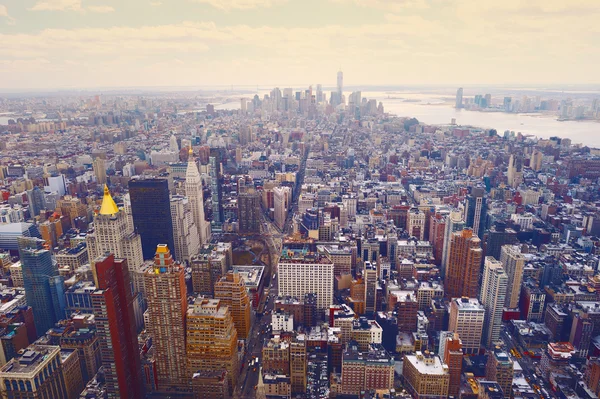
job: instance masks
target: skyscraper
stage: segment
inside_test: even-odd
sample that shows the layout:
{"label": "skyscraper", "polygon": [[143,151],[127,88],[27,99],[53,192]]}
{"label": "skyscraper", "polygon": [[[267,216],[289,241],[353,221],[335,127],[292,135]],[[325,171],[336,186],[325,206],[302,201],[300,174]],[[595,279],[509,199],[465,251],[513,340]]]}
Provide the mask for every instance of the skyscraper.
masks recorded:
{"label": "skyscraper", "polygon": [[458,88],[456,95],[456,101],[455,108],[459,109],[463,107],[463,88],[461,87],[462,88]]}
{"label": "skyscraper", "polygon": [[157,244],[165,244],[170,248],[174,248],[173,227],[171,215],[168,180],[160,178],[149,178],[147,179],[135,178],[129,181],[129,188],[134,226],[137,232],[141,235],[142,250],[144,259],[153,259]]}
{"label": "skyscraper", "polygon": [[137,279],[136,275],[140,270],[143,263],[143,259],[141,237],[130,228],[128,227],[127,216],[124,210],[119,209],[110,194],[108,187],[104,186],[104,195],[101,207],[99,211],[95,216],[93,223],[93,229],[89,230],[86,236],[86,242],[91,263],[97,258],[107,253],[113,253],[117,259],[126,259],[129,270],[129,274],[134,282],[134,288],[136,292],[142,291],[143,282]]}
{"label": "skyscraper", "polygon": [[365,312],[372,315],[376,312],[376,308],[377,300],[376,296],[377,292],[377,268],[376,264],[366,261],[364,269],[365,293]]}
{"label": "skyscraper", "polygon": [[502,324],[502,316],[507,288],[508,277],[502,267],[502,263],[491,257],[486,257],[485,260],[483,276],[480,295],[480,300],[485,309],[486,322],[484,326],[483,337],[483,342],[487,348],[491,348],[499,341]]}
{"label": "skyscraper", "polygon": [[188,163],[186,173],[185,188],[185,192],[190,204],[193,216],[195,226],[197,230],[201,246],[202,245],[210,241],[210,223],[205,220],[203,190],[202,182],[199,171],[194,158],[191,146],[189,150]]}
{"label": "skyscraper", "polygon": [[288,203],[290,195],[290,191],[289,187],[276,187],[273,189],[274,203],[274,215],[275,223],[279,229],[283,230],[286,221],[288,208]]}
{"label": "skyscraper", "polygon": [[502,222],[496,222],[490,229],[487,234],[487,238],[485,248],[485,256],[491,256],[497,259],[501,259],[501,248],[505,245],[512,245],[518,242],[516,231],[506,227],[506,223]]}
{"label": "skyscraper", "polygon": [[462,373],[462,366],[463,358],[462,343],[457,333],[454,333],[451,337],[445,338],[446,340],[444,347],[444,353],[441,354],[443,361],[448,367],[449,374],[450,374],[448,394],[457,397],[460,390],[461,377]]}
{"label": "skyscraper", "polygon": [[470,194],[466,198],[466,226],[473,229],[473,232],[481,239],[483,239],[483,234],[485,230],[485,224],[487,213],[487,204],[485,196],[485,189],[482,187],[473,187]]}
{"label": "skyscraper", "polygon": [[519,303],[525,258],[521,252],[519,246],[513,245],[504,245],[501,249],[500,261],[508,277],[507,287],[508,287],[505,299],[505,306],[509,308],[514,309],[518,307]]}
{"label": "skyscraper", "polygon": [[247,290],[244,281],[239,273],[229,272],[224,276],[215,284],[214,291],[214,298],[222,301],[220,302],[228,307],[233,317],[234,324],[238,334],[238,339],[247,339],[251,326],[251,305]]}
{"label": "skyscraper", "polygon": [[106,184],[107,182],[106,167],[106,160],[100,157],[97,157],[93,162],[93,169],[97,184],[102,185]]}
{"label": "skyscraper", "polygon": [[45,196],[45,192],[36,186],[31,190],[27,190],[27,197],[29,204],[29,209],[31,218],[34,218],[40,214],[40,211],[46,207]]}
{"label": "skyscraper", "polygon": [[453,210],[446,218],[444,236],[443,241],[442,260],[442,264],[441,273],[443,278],[446,276],[451,239],[454,232],[461,231],[464,229],[465,225],[462,214],[459,210]]}
{"label": "skyscraper", "polygon": [[24,237],[18,237],[18,244],[27,303],[33,310],[34,320],[37,333],[41,336],[56,323],[63,318],[65,306],[64,286],[63,279],[59,274],[57,265],[53,259],[50,251],[44,248],[44,240],[36,238]]}
{"label": "skyscraper", "polygon": [[175,246],[174,248],[175,256],[180,262],[189,262],[194,255],[198,253],[200,246],[200,241],[190,206],[188,198],[180,196],[173,196],[170,203],[171,209],[171,214],[173,226],[173,234]]}
{"label": "skyscraper", "polygon": [[210,149],[209,168],[212,203],[212,222],[213,230],[221,231],[223,220],[222,196],[221,175],[221,155],[219,149]]}
{"label": "skyscraper", "polygon": [[129,271],[126,259],[116,259],[112,254],[95,259],[93,269],[97,290],[91,295],[98,336],[100,340],[102,359],[105,375],[105,384],[109,398],[128,399],[137,399],[143,397],[143,391],[140,356],[138,344],[133,305],[134,299],[131,292],[131,284]]}
{"label": "skyscraper", "polygon": [[186,368],[186,338],[185,321],[187,309],[187,301],[184,268],[179,263],[175,263],[167,246],[163,244],[157,246],[153,267],[144,273],[145,290],[148,306],[149,322],[148,330],[152,337],[158,384],[158,391],[163,392],[173,390],[185,390],[189,379],[189,374]]}
{"label": "skyscraper", "polygon": [[239,229],[240,233],[259,233],[261,224],[261,199],[260,195],[254,187],[250,186],[251,187],[245,187],[240,193],[238,197],[238,213]]}
{"label": "skyscraper", "polygon": [[229,308],[216,299],[206,299],[202,297],[197,297],[193,305],[188,306],[187,315],[187,339],[186,344],[187,350],[188,368],[190,375],[198,371],[211,371],[226,370],[230,392],[234,389],[237,382],[239,369],[237,347],[237,332],[234,326],[233,318]]}
{"label": "skyscraper", "polygon": [[340,105],[342,103],[343,95],[343,73],[340,69],[337,74],[337,94]]}
{"label": "skyscraper", "polygon": [[485,317],[485,310],[476,298],[466,298],[455,298],[451,301],[449,323],[449,330],[457,334],[462,342],[464,353],[470,355],[479,353],[480,348],[482,333]]}
{"label": "skyscraper", "polygon": [[448,265],[444,282],[447,298],[456,298],[465,297],[474,298],[479,296],[479,277],[482,255],[481,242],[479,238],[473,234],[472,229],[465,229],[460,232],[452,233],[449,250]]}
{"label": "skyscraper", "polygon": [[514,369],[514,364],[506,352],[499,349],[494,349],[488,356],[488,360],[486,366],[486,380],[491,381],[496,381],[501,386],[505,399],[509,399],[511,398]]}
{"label": "skyscraper", "polygon": [[511,154],[509,160],[507,175],[507,178],[509,186],[516,188],[522,183],[523,179],[523,173],[522,169],[523,163],[523,158],[519,155]]}

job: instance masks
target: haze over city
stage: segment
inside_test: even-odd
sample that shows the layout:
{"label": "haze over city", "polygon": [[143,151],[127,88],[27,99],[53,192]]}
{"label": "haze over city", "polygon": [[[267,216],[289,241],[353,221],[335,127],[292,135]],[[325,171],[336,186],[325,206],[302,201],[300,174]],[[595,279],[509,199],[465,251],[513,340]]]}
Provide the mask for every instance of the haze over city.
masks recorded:
{"label": "haze over city", "polygon": [[316,82],[334,85],[330,71],[342,68],[354,85],[453,84],[541,84],[598,83],[597,67],[600,63],[600,3],[593,0],[533,0],[525,2],[517,0],[493,1],[456,0],[114,0],[0,0],[0,89],[183,86],[214,85],[289,85]]}

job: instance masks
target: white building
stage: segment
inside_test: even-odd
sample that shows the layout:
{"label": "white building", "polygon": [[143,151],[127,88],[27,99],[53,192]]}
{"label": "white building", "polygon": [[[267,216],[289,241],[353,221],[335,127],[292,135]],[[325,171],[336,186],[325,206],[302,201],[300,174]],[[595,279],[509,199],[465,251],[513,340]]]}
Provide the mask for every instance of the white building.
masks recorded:
{"label": "white building", "polygon": [[492,257],[486,257],[485,260],[482,284],[480,294],[480,300],[485,310],[485,315],[486,321],[484,327],[483,336],[484,344],[491,349],[500,338],[500,333],[502,325],[502,316],[507,288],[508,277],[503,268],[501,262]]}
{"label": "white building", "polygon": [[293,315],[283,312],[274,312],[272,315],[271,327],[273,332],[292,332],[294,329],[294,320]]}
{"label": "white building", "polygon": [[476,298],[454,298],[451,302],[449,324],[449,330],[458,334],[463,344],[463,352],[470,355],[479,353],[485,317],[485,309]]}
{"label": "white building", "polygon": [[278,272],[277,276],[280,296],[289,296],[301,298],[308,293],[315,293],[317,296],[317,307],[320,309],[326,309],[332,304],[333,294],[334,264],[324,255],[312,253],[305,253],[301,250],[295,251],[289,250],[281,256],[278,265]]}
{"label": "white building", "polygon": [[512,214],[510,219],[521,226],[521,230],[529,230],[533,228],[533,215],[530,213],[526,213],[522,214]]}
{"label": "white building", "polygon": [[284,229],[285,223],[287,217],[289,204],[291,200],[291,191],[289,187],[276,187],[273,189],[274,201],[274,219],[275,223],[279,229]]}
{"label": "white building", "polygon": [[194,223],[198,231],[198,233],[201,246],[210,241],[211,233],[210,223],[205,220],[203,192],[202,183],[202,179],[193,156],[192,148],[190,146],[188,161],[188,166],[186,171],[185,190],[192,211]]}
{"label": "white building", "polygon": [[178,262],[190,261],[192,256],[198,254],[200,247],[200,240],[198,234],[198,230],[195,225],[189,202],[187,198],[180,196],[173,196],[170,203],[171,209],[171,215],[173,226],[174,247],[175,257]]}
{"label": "white building", "polygon": [[517,308],[519,304],[520,293],[523,276],[523,271],[525,263],[525,257],[521,252],[519,246],[508,245],[504,245],[501,249],[500,261],[508,277],[507,286],[507,291],[505,301],[505,306],[512,309]]}
{"label": "white building", "polygon": [[95,259],[103,255],[107,252],[113,253],[116,258],[123,258],[127,260],[128,267],[134,283],[135,290],[138,292],[143,292],[143,280],[138,278],[138,272],[142,270],[143,260],[141,237],[133,231],[127,229],[127,217],[124,211],[118,208],[111,196],[107,187],[105,187],[103,201],[99,213],[95,216],[93,224],[93,230],[88,232],[86,239],[90,262],[94,263]]}

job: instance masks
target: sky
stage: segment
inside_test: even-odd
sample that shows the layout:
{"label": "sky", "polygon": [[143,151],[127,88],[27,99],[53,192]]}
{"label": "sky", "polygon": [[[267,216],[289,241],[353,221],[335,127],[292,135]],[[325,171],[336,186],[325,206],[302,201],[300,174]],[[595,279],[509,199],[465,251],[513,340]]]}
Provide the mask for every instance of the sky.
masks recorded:
{"label": "sky", "polygon": [[600,84],[600,0],[224,0],[0,0],[0,89],[21,89],[179,86],[264,85],[321,84],[334,87],[338,69],[343,69],[346,85],[371,85],[574,84]]}

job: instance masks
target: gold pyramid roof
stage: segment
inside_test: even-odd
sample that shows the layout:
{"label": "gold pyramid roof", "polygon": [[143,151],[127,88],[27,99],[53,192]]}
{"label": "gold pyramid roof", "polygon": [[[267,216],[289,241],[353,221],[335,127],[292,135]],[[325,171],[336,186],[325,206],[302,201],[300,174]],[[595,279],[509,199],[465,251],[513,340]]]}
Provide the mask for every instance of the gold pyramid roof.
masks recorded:
{"label": "gold pyramid roof", "polygon": [[104,215],[113,215],[119,212],[119,210],[111,195],[107,186],[106,184],[104,187],[104,195],[101,207],[99,213],[99,214]]}

